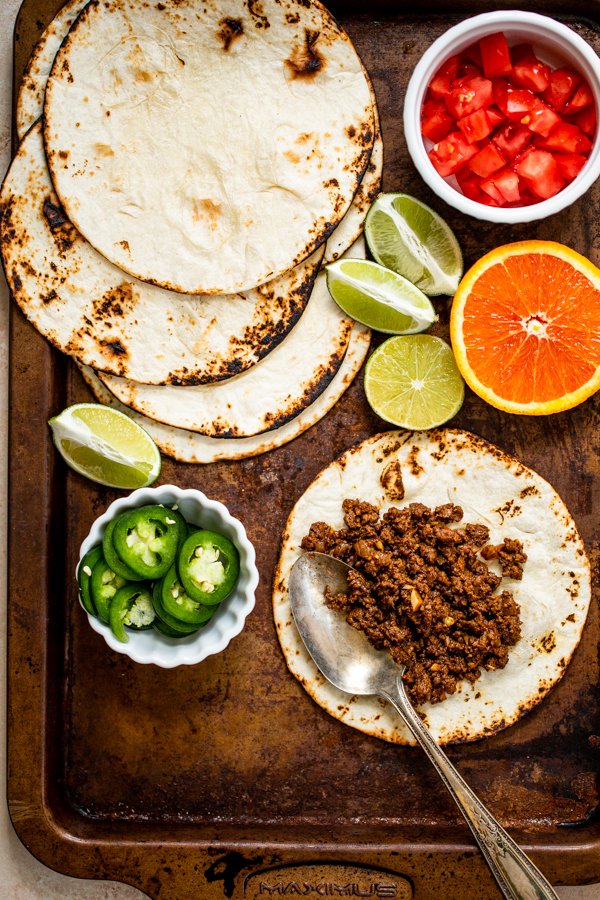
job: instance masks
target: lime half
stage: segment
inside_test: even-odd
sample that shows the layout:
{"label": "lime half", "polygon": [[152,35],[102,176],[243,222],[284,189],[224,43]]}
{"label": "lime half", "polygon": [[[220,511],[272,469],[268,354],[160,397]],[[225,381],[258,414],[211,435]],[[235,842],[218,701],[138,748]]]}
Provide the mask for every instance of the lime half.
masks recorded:
{"label": "lime half", "polygon": [[92,403],[81,403],[70,406],[49,421],[55,445],[67,464],[77,472],[100,484],[123,489],[144,487],[154,482],[160,473],[161,461],[159,450],[149,435],[126,415],[112,408]]}
{"label": "lime half", "polygon": [[440,338],[429,335],[413,335],[390,338],[377,348],[368,360],[365,371],[365,392],[369,403],[375,413],[392,424],[411,430],[423,430],[438,426],[452,418],[461,408],[464,397],[464,383],[458,369],[450,346]]}
{"label": "lime half", "polygon": [[327,286],[332,297],[345,313],[363,324],[384,333],[401,334],[419,333],[429,327],[437,317],[430,300],[417,288],[405,278],[372,261],[344,258],[326,266]]}
{"label": "lime half", "polygon": [[463,273],[463,261],[460,247],[450,227],[435,211],[409,195],[398,193],[386,193],[379,196],[370,208],[365,220],[364,232],[370,252],[380,264],[402,275],[428,295],[454,295]]}

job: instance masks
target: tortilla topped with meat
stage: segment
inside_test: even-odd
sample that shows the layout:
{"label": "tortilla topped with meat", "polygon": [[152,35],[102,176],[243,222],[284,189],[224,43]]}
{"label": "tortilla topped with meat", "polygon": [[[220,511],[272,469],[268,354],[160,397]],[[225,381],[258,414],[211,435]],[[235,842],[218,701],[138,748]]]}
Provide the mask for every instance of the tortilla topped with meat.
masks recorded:
{"label": "tortilla topped with meat", "polygon": [[[418,707],[435,739],[440,743],[470,741],[489,735],[511,724],[540,701],[562,675],[580,638],[590,599],[590,567],[581,538],[566,507],[553,488],[536,473],[491,444],[465,431],[450,429],[419,433],[391,432],[376,436],[351,449],[321,472],[298,501],[287,522],[275,578],[273,605],[278,636],[289,668],[317,703],[333,716],[366,733],[397,743],[415,743],[395,712],[376,698],[352,697],[333,688],[316,669],[294,625],[287,592],[289,570],[302,551],[301,544],[313,523],[322,522],[337,530],[344,526],[344,501],[360,499],[384,514],[393,507],[408,508],[418,503],[432,509],[450,505],[463,511],[464,522],[486,527],[486,545],[495,549],[513,541],[521,545],[519,560],[522,576],[508,564],[495,596],[508,590],[519,609],[520,637],[509,649],[505,668],[484,670],[476,681],[458,680],[455,691],[440,702],[426,702]],[[500,551],[488,552],[490,570],[502,575]]]}

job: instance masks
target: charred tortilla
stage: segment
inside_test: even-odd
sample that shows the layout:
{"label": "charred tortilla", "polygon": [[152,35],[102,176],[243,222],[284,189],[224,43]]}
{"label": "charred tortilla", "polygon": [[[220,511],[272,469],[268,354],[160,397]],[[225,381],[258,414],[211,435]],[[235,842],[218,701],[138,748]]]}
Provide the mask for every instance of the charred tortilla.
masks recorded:
{"label": "charred tortilla", "polygon": [[464,522],[481,523],[490,529],[490,543],[500,544],[507,537],[521,540],[527,555],[522,581],[503,580],[518,604],[522,623],[521,638],[510,652],[506,668],[484,672],[474,684],[461,681],[457,691],[438,704],[425,704],[419,709],[435,739],[440,743],[471,741],[502,730],[537,704],[561,677],[579,641],[590,601],[590,568],[584,547],[572,518],[562,500],[544,479],[498,448],[467,432],[450,429],[419,433],[391,432],[368,439],[350,450],[323,470],[296,504],[287,522],[275,577],[273,608],[278,635],[288,667],[317,703],[330,714],[356,729],[394,743],[409,744],[414,742],[394,712],[375,698],[355,698],[336,690],[318,673],[293,623],[287,592],[289,570],[300,554],[300,542],[313,522],[324,521],[338,529],[343,524],[342,503],[345,498],[365,500],[383,510],[417,501],[432,507],[451,502],[463,507]]}
{"label": "charred tortilla", "polygon": [[46,151],[53,182],[68,217],[97,250],[129,274],[172,290],[187,293],[237,293],[268,281],[298,264],[327,239],[350,205],[369,160],[374,142],[374,118],[369,85],[352,42],[319,2],[298,3],[294,0],[206,0],[168,0],[154,5],[142,0],[93,0],[80,14],[59,50],[48,80],[44,110]]}
{"label": "charred tortilla", "polygon": [[40,124],[36,124],[23,140],[0,192],[2,253],[6,273],[14,298],[32,324],[60,350],[97,369],[149,384],[207,384],[229,378],[251,367],[281,343],[305,310],[322,256],[322,247],[291,271],[258,288],[238,295],[207,297],[177,294],[127,276],[102,256],[67,221],[51,183],[45,161]]}
{"label": "charred tortilla", "polygon": [[[240,375],[217,384],[179,387],[142,384],[114,376],[98,374],[104,385],[125,405],[159,422],[214,437],[231,438],[245,438],[278,428],[295,417],[313,402],[331,381],[342,363],[352,331],[352,322],[331,298],[327,289],[325,272],[317,276],[308,305],[299,321],[282,343],[260,362]],[[363,238],[350,251],[353,256],[365,256]]]}
{"label": "charred tortilla", "polygon": [[162,424],[146,417],[124,406],[106,388],[95,373],[89,367],[80,367],[86,382],[99,402],[112,406],[127,414],[147,431],[158,445],[162,453],[184,463],[208,464],[221,460],[236,460],[260,455],[290,442],[317,423],[329,412],[352,382],[360,369],[369,349],[370,331],[359,323],[355,323],[342,364],[330,383],[314,402],[286,424],[265,434],[239,439],[218,439]]}

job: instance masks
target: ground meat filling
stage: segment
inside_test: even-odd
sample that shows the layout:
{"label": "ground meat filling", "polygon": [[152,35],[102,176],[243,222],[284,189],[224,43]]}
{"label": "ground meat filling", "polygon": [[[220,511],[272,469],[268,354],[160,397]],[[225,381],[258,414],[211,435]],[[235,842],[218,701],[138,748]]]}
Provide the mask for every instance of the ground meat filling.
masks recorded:
{"label": "ground meat filling", "polygon": [[312,524],[301,545],[304,550],[330,553],[357,569],[348,576],[349,592],[337,595],[326,594],[330,607],[344,612],[349,623],[366,634],[371,643],[379,649],[387,648],[396,662],[406,665],[404,684],[412,703],[438,702],[454,692],[461,678],[475,683],[482,670],[501,669],[507,664],[509,650],[520,637],[519,609],[510,591],[496,592],[503,579],[490,570],[485,560],[498,559],[504,578],[521,579],[526,558],[521,541],[506,538],[500,546],[489,545],[489,528],[480,524],[456,525],[463,519],[463,508],[450,503],[431,509],[418,502],[402,508],[391,508],[381,517],[378,509],[366,502],[346,500],[342,503],[346,528],[337,531],[322,521]]}

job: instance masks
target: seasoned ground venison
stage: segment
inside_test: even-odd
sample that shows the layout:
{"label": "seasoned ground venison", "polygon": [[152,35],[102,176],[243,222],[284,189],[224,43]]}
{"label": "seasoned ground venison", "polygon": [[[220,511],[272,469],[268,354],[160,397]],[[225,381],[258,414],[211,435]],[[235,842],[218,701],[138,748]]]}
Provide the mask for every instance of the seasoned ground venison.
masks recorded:
{"label": "seasoned ground venison", "polygon": [[507,539],[499,546],[488,545],[489,529],[480,523],[456,527],[463,517],[462,507],[449,503],[431,509],[418,502],[402,508],[390,508],[382,517],[374,505],[356,500],[343,501],[345,529],[337,530],[322,522],[314,523],[302,542],[302,549],[333,554],[356,569],[348,577],[348,593],[326,596],[331,607],[344,612],[349,623],[363,632],[377,649],[387,648],[396,661],[407,666],[403,681],[412,703],[439,702],[454,691],[461,678],[475,683],[482,669],[500,669],[506,665],[509,650],[520,637],[519,609],[510,591],[497,591],[503,579],[489,569],[486,559],[498,559],[504,577],[521,579],[526,556],[520,541]]}

